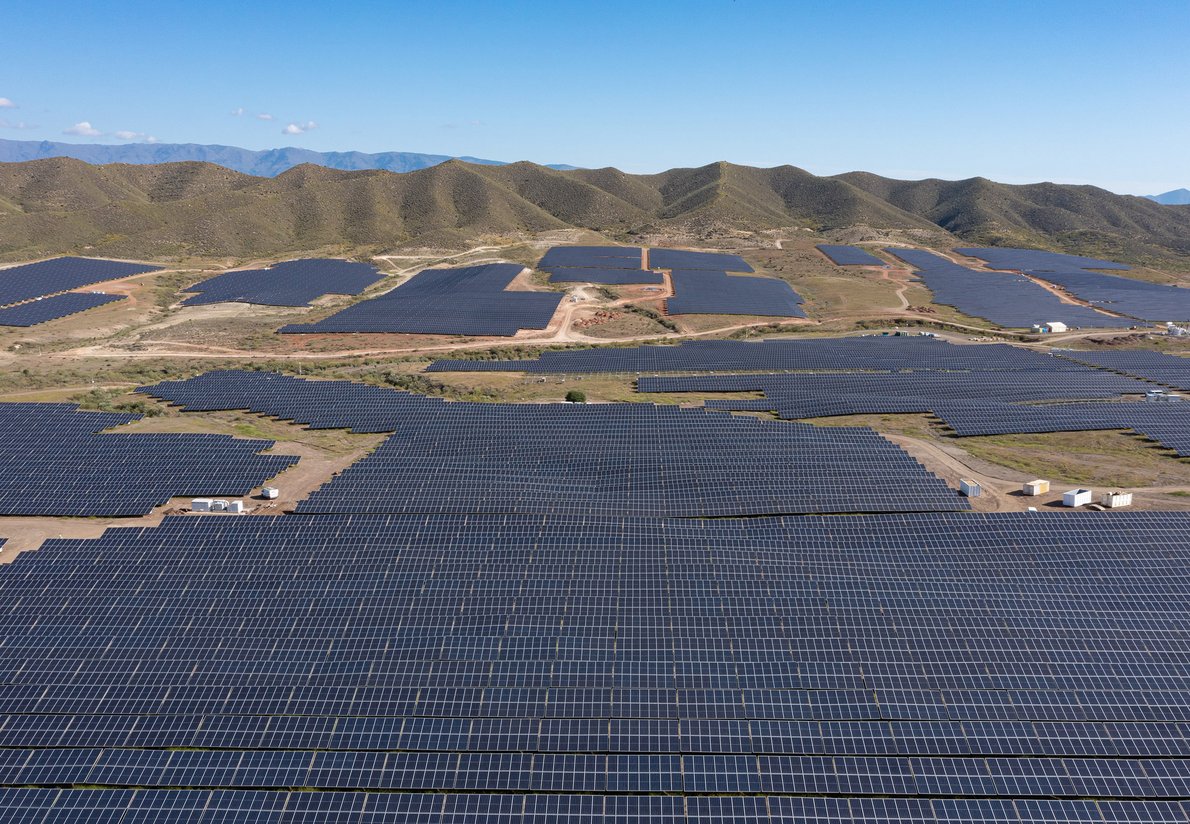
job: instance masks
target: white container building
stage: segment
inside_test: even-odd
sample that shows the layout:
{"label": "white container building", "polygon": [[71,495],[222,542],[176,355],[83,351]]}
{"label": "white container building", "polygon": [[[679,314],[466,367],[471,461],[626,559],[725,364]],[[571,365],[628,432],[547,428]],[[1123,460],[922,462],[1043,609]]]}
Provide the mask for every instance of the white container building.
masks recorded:
{"label": "white container building", "polygon": [[1101,504],[1108,508],[1114,508],[1130,506],[1132,503],[1132,493],[1128,493],[1116,491],[1104,493],[1101,497]]}
{"label": "white container building", "polygon": [[266,499],[277,499],[279,496],[279,489],[274,487],[263,487],[261,493],[262,497]]}
{"label": "white container building", "polygon": [[1037,496],[1045,494],[1050,491],[1050,482],[1047,480],[1037,479],[1025,483],[1022,487],[1022,493],[1027,496]]}
{"label": "white container building", "polygon": [[212,507],[212,500],[204,498],[197,498],[191,500],[191,511],[196,512],[210,512]]}
{"label": "white container building", "polygon": [[231,501],[228,505],[228,511],[234,513],[244,513],[244,502],[237,500],[235,501]]}
{"label": "white container building", "polygon": [[1064,322],[1056,321],[1052,321],[1045,324],[1048,328],[1048,331],[1052,333],[1059,333],[1068,331],[1068,326]]}
{"label": "white container building", "polygon": [[966,479],[960,479],[960,493],[968,497],[980,497],[982,490],[980,484],[974,480]]}
{"label": "white container building", "polygon": [[1077,507],[1089,504],[1093,502],[1093,491],[1089,489],[1074,489],[1068,491],[1063,494],[1063,506],[1068,507]]}
{"label": "white container building", "polygon": [[218,512],[227,511],[228,503],[226,500],[221,500],[217,499],[212,501],[210,507],[211,511]]}

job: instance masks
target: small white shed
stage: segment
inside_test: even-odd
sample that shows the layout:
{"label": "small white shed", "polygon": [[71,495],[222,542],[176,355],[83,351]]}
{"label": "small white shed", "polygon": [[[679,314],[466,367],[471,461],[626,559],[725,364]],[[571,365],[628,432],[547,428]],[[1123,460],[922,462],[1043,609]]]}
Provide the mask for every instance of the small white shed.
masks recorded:
{"label": "small white shed", "polygon": [[211,499],[201,498],[197,498],[191,500],[191,511],[198,512],[210,512],[213,503]]}
{"label": "small white shed", "polygon": [[1022,487],[1022,493],[1027,496],[1037,496],[1045,494],[1050,491],[1050,484],[1049,480],[1037,479],[1025,483]]}
{"label": "small white shed", "polygon": [[234,513],[240,513],[244,512],[244,505],[242,501],[237,500],[235,501],[231,501],[228,505],[228,511]]}
{"label": "small white shed", "polygon": [[960,479],[960,491],[964,496],[971,497],[980,497],[982,490],[980,484],[976,481],[968,479]]}
{"label": "small white shed", "polygon": [[263,487],[261,493],[262,497],[266,499],[277,499],[279,496],[279,489],[275,487]]}
{"label": "small white shed", "polygon": [[227,511],[228,505],[228,501],[217,499],[212,501],[210,507],[211,511],[220,512]]}
{"label": "small white shed", "polygon": [[1051,321],[1045,324],[1047,325],[1051,333],[1059,333],[1068,331],[1068,326],[1064,322],[1058,321]]}
{"label": "small white shed", "polygon": [[1067,490],[1063,495],[1063,506],[1068,507],[1077,507],[1089,504],[1093,502],[1093,491],[1089,489],[1080,489]]}
{"label": "small white shed", "polygon": [[1132,503],[1132,493],[1127,493],[1118,491],[1104,493],[1101,497],[1101,504],[1108,508],[1114,508],[1130,506]]}

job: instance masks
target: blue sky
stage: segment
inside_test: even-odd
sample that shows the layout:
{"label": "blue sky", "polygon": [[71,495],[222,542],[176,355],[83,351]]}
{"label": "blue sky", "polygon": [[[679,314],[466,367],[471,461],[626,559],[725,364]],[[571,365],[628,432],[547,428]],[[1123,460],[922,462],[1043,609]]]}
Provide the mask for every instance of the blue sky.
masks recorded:
{"label": "blue sky", "polygon": [[230,144],[255,149],[294,145],[320,150],[407,151],[606,166],[643,173],[722,160],[765,166],[789,163],[823,175],[859,169],[900,178],[983,176],[1013,184],[1044,180],[1095,184],[1124,193],[1152,193],[1190,185],[1190,60],[1190,2],[925,2],[769,2],[765,0],[691,0],[687,2],[343,2],[179,2],[67,3],[48,0],[6,9],[0,63],[0,137],[109,143],[142,140]]}

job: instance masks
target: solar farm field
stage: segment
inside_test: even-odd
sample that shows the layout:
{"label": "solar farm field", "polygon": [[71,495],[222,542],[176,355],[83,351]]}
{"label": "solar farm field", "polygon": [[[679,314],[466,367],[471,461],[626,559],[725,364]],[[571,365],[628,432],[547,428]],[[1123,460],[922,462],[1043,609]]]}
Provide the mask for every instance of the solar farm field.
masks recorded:
{"label": "solar farm field", "polygon": [[[1190,548],[1190,344],[1047,281],[1037,259],[1020,273],[957,265],[918,235],[796,230],[701,239],[690,234],[547,231],[478,239],[471,250],[311,248],[298,261],[204,260],[127,281],[113,304],[0,335],[0,821],[553,822],[1190,822]],[[1013,323],[1062,320],[1083,328],[1036,336]],[[1101,511],[1100,494],[1115,490],[1135,495],[1126,511]],[[1065,509],[1063,492],[1093,485],[1095,505]],[[72,300],[70,292],[1,309],[1,313]],[[1025,498],[1021,484],[1039,477],[1053,490]]]}

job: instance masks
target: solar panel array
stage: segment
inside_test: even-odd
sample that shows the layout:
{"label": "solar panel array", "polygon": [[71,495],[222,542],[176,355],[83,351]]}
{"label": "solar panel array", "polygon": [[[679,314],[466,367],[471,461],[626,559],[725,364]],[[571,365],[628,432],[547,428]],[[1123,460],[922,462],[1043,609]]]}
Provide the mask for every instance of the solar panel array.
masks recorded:
{"label": "solar panel array", "polygon": [[[764,392],[764,399],[707,400],[705,407],[725,411],[771,411],[788,420],[864,414],[933,413],[962,436],[1126,429],[1134,430],[1176,452],[1181,457],[1190,457],[1190,403],[1137,401],[1109,402],[1123,395],[1140,395],[1155,388],[1154,384],[1090,367],[1083,370],[967,371],[922,371],[891,373],[713,375],[669,377],[640,377],[637,384],[640,392]],[[1060,402],[1081,400],[1097,401],[1090,403]]]}
{"label": "solar panel array", "polygon": [[267,268],[226,272],[188,287],[186,291],[201,293],[185,299],[184,305],[199,305],[223,302],[239,302],[262,305],[281,306],[308,306],[316,299],[327,294],[357,295],[384,277],[373,266],[365,263],[334,259],[299,259],[273,264]]}
{"label": "solar panel array", "polygon": [[954,429],[959,436],[1110,430],[1133,430],[1177,453],[1178,457],[1190,457],[1190,402],[1167,402],[1157,403],[1140,401],[1111,403],[1068,403],[1033,406],[991,402],[950,403],[936,406],[932,411]]}
{"label": "solar panel array", "polygon": [[689,270],[705,270],[723,272],[739,272],[750,273],[754,271],[752,267],[738,255],[662,248],[649,248],[647,257],[650,268]]}
{"label": "solar panel array", "polygon": [[158,266],[76,257],[61,257],[36,263],[21,265],[0,269],[0,306],[12,304],[47,296],[93,284],[160,270]]}
{"label": "solar panel array", "polygon": [[805,313],[801,308],[802,298],[784,281],[772,278],[735,276],[723,271],[674,269],[670,274],[675,296],[666,300],[667,314],[730,314],[805,318]]}
{"label": "solar panel array", "polygon": [[563,517],[325,516],[167,518],[159,528],[113,529],[94,540],[56,540],[0,569],[0,666],[6,684],[0,723],[0,813],[6,821],[378,821],[459,822],[647,821],[1184,822],[1190,790],[1190,679],[1187,655],[1190,514],[1137,512],[957,514],[705,521],[577,520]]}
{"label": "solar panel array", "polygon": [[551,271],[558,268],[626,269],[637,270],[642,268],[642,247],[598,246],[559,246],[549,249],[539,262],[537,268],[542,271]]}
{"label": "solar panel array", "polygon": [[889,252],[912,266],[933,294],[935,303],[951,306],[968,315],[983,318],[1000,326],[1012,328],[1028,328],[1035,324],[1059,321],[1073,327],[1108,328],[1128,327],[1134,322],[1130,319],[1113,317],[1083,306],[1064,302],[1056,295],[1022,275],[974,270],[954,263],[933,253],[918,249],[888,248]]}
{"label": "solar panel array", "polygon": [[846,245],[819,244],[815,246],[834,263],[840,266],[886,266],[885,262],[859,247]]}
{"label": "solar panel array", "polygon": [[140,387],[137,391],[172,403],[192,412],[242,410],[295,422],[313,429],[347,428],[357,433],[379,433],[395,431],[411,412],[440,410],[446,402],[442,399],[353,382],[308,380],[269,372],[222,370],[209,372],[187,380],[171,381]]}
{"label": "solar panel array", "polygon": [[1096,351],[1054,350],[1055,355],[1064,359],[1138,377],[1180,390],[1190,391],[1190,358],[1147,350],[1118,350]]}
{"label": "solar panel array", "polygon": [[1190,319],[1190,289],[1154,283],[1092,271],[1102,269],[1129,270],[1126,265],[1091,258],[1034,250],[1010,248],[959,248],[956,252],[985,260],[996,269],[1016,269],[1059,286],[1079,299],[1114,312],[1149,321],[1182,321]]}
{"label": "solar panel array", "polygon": [[656,517],[697,517],[825,512],[953,511],[967,508],[967,502],[897,447],[867,428],[823,428],[779,423],[651,404],[534,404],[448,403],[341,381],[310,381],[260,373],[227,372],[144,388],[140,391],[195,409],[242,409],[364,431],[396,431],[379,448],[332,479],[298,506],[303,513],[530,513],[598,516],[623,514]]}
{"label": "solar panel array", "polygon": [[77,411],[77,405],[62,403],[0,403],[0,515],[111,516],[143,515],[175,496],[206,495],[243,495],[298,461],[294,456],[257,454],[273,446],[273,441],[240,439],[224,435],[159,433],[129,434],[100,434],[102,430],[138,419],[138,415]]}
{"label": "solar panel array", "polygon": [[518,264],[499,263],[448,269],[426,269],[399,287],[377,297],[351,306],[316,323],[287,325],[278,330],[283,333],[399,333],[513,336],[521,329],[543,329],[547,327],[563,297],[561,292],[506,291],[506,287],[524,268]]}
{"label": "solar panel array", "polygon": [[125,295],[115,295],[93,292],[68,292],[35,300],[0,309],[0,326],[27,327],[61,318],[124,299]]}
{"label": "solar panel array", "polygon": [[828,370],[832,371],[963,370],[1032,370],[1053,371],[1080,368],[1078,364],[1005,344],[972,346],[952,344],[937,338],[918,336],[865,336],[841,338],[798,339],[772,339],[759,341],[707,340],[688,341],[675,345],[543,351],[536,360],[436,360],[426,371],[523,371],[535,374],[777,371]]}
{"label": "solar panel array", "polygon": [[550,270],[550,283],[578,282],[595,283],[609,285],[629,285],[636,284],[659,285],[664,283],[664,277],[657,272],[636,269],[614,268],[566,268],[558,267]]}

